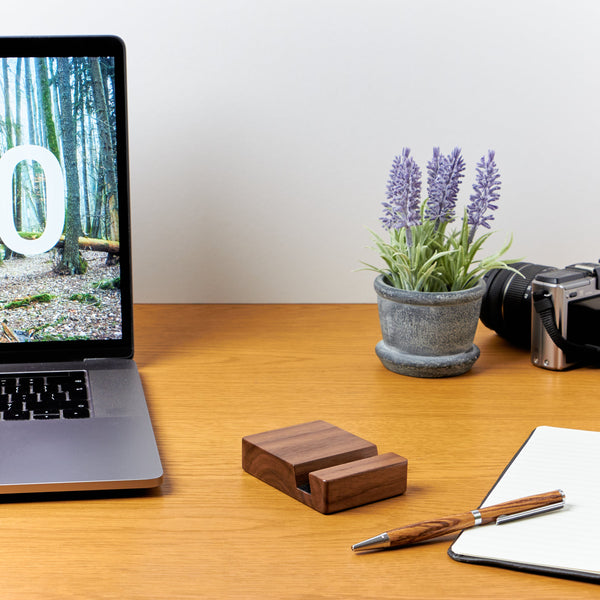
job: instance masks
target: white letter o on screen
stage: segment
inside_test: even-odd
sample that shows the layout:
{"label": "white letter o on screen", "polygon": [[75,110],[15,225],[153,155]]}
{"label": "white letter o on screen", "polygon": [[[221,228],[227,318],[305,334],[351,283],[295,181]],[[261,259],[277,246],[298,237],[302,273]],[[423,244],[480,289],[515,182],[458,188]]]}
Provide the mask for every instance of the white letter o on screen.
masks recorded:
{"label": "white letter o on screen", "polygon": [[[40,146],[32,145],[21,145],[8,150],[0,159],[0,239],[4,245],[16,253],[28,256],[43,253],[54,247],[59,240],[64,228],[65,213],[64,181],[62,169],[59,162],[52,152]],[[39,163],[44,170],[46,182],[46,226],[42,235],[34,240],[28,240],[21,237],[16,230],[13,214],[12,189],[13,173],[17,164],[24,160],[33,160]]]}

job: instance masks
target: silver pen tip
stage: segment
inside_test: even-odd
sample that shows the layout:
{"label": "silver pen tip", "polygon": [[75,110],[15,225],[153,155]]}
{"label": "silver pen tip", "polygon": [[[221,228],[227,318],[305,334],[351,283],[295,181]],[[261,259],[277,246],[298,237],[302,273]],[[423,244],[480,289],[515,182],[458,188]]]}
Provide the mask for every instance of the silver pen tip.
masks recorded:
{"label": "silver pen tip", "polygon": [[353,545],[352,548],[353,551],[360,551],[373,550],[381,548],[385,548],[389,547],[389,537],[387,533],[384,533],[377,536],[368,539]]}

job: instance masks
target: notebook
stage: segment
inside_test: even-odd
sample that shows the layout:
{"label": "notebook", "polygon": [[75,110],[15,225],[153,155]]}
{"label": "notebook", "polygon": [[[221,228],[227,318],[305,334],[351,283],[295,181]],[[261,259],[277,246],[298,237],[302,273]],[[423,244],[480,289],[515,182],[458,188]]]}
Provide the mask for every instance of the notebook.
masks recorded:
{"label": "notebook", "polygon": [[550,513],[501,525],[490,525],[464,530],[450,548],[449,555],[456,560],[582,580],[600,582],[600,554],[597,549],[600,536],[600,515],[597,510],[600,497],[600,480],[597,475],[600,458],[600,432],[567,429],[543,426],[536,428],[509,464],[482,504],[485,506],[533,494],[559,489],[565,491],[566,508]]}
{"label": "notebook", "polygon": [[140,488],[160,485],[163,471],[137,367],[132,359],[133,345],[128,164],[124,45],[120,39],[108,36],[78,37],[0,38],[0,331],[0,493]]}

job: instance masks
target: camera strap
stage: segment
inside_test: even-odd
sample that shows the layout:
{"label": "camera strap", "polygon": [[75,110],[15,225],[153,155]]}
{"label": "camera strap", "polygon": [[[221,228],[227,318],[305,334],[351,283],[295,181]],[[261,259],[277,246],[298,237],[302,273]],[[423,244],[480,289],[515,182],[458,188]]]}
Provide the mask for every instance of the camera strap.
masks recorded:
{"label": "camera strap", "polygon": [[533,295],[533,304],[535,309],[538,314],[545,329],[548,334],[557,347],[574,358],[579,361],[589,361],[596,362],[600,360],[600,347],[587,344],[579,344],[571,342],[564,338],[558,329],[555,319],[553,303],[550,295],[543,293],[538,293]]}

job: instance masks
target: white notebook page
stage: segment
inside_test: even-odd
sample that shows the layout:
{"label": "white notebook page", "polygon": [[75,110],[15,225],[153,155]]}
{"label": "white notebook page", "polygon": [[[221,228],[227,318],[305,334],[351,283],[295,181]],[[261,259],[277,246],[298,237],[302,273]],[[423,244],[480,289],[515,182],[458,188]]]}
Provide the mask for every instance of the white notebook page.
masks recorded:
{"label": "white notebook page", "polygon": [[566,429],[543,426],[536,429],[524,447],[501,478],[482,506],[486,506],[530,495],[560,489],[566,493],[566,508],[546,514],[501,525],[490,524],[465,530],[452,546],[452,551],[459,555],[599,574],[600,570],[600,552],[598,548],[600,537],[600,432]]}

